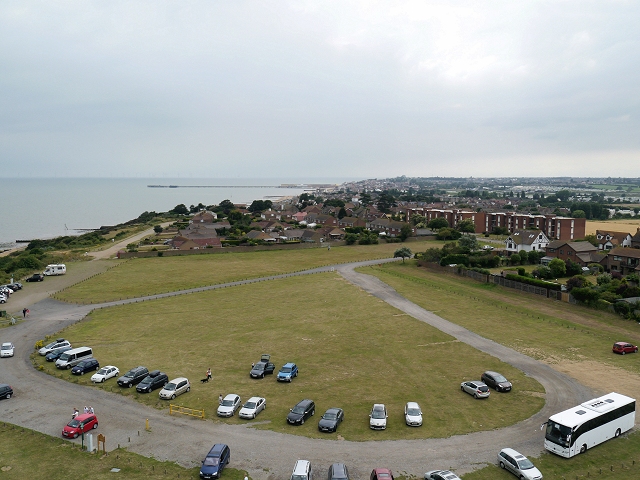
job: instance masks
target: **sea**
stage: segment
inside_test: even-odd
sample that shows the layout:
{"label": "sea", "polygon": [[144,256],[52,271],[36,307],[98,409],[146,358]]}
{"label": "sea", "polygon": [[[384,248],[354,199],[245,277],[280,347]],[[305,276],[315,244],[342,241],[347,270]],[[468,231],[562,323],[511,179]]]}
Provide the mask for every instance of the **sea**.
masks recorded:
{"label": "sea", "polygon": [[16,247],[19,240],[45,239],[61,236],[81,234],[85,230],[121,223],[136,218],[145,211],[165,212],[180,204],[188,206],[200,204],[213,205],[227,199],[234,203],[250,203],[254,200],[275,200],[282,197],[297,195],[309,191],[310,185],[327,184],[339,184],[356,179],[346,178],[235,178],[231,179],[217,178],[155,178],[11,178],[1,179],[0,202],[0,251]]}

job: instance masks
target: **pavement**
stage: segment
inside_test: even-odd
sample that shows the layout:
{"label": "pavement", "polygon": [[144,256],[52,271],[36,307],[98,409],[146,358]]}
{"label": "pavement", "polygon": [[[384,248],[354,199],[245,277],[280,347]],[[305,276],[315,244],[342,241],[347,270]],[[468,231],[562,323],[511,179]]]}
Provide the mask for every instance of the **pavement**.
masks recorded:
{"label": "pavement", "polygon": [[[496,451],[508,445],[527,455],[537,456],[543,449],[543,435],[539,427],[551,415],[598,395],[575,380],[542,363],[445,320],[411,302],[375,277],[356,272],[354,268],[396,260],[388,259],[324,267],[295,273],[229,283],[95,305],[73,305],[46,298],[30,306],[31,318],[12,327],[0,329],[0,342],[11,341],[16,345],[16,357],[1,359],[1,381],[13,385],[15,398],[0,402],[0,419],[57,437],[69,419],[74,407],[93,406],[101,422],[97,432],[106,436],[107,451],[120,446],[149,457],[176,462],[187,467],[196,466],[213,443],[226,443],[232,448],[232,468],[245,469],[254,480],[283,478],[289,476],[296,459],[309,459],[317,472],[326,471],[332,462],[348,463],[353,479],[367,478],[372,468],[384,466],[394,471],[421,477],[427,469],[448,468],[458,473],[465,473],[495,461]],[[436,439],[355,442],[307,438],[212,421],[169,415],[167,410],[157,410],[120,395],[67,382],[34,369],[29,358],[36,341],[82,319],[94,309],[262,281],[334,270],[353,284],[415,318],[431,325],[478,349],[515,366],[541,383],[546,390],[545,407],[533,417],[506,428]],[[147,418],[151,427],[150,431],[144,431]]]}

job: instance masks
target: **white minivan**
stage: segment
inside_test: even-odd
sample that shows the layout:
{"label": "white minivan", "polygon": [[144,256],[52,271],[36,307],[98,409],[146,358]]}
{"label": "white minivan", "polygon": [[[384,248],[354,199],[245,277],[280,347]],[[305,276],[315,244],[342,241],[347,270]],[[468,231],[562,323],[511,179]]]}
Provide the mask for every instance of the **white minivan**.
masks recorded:
{"label": "white minivan", "polygon": [[310,462],[306,460],[297,460],[294,467],[290,480],[311,480],[313,475]]}
{"label": "white minivan", "polygon": [[62,369],[68,369],[76,365],[82,361],[92,357],[92,348],[84,346],[72,349],[65,352],[57,359],[55,364],[57,368]]}

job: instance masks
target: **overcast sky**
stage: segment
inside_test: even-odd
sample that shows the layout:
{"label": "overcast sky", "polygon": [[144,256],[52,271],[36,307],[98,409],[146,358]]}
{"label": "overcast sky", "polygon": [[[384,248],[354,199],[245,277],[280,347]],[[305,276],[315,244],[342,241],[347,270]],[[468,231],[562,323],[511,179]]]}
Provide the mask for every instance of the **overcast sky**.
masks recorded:
{"label": "overcast sky", "polygon": [[4,1],[0,2],[0,177],[47,176],[147,176],[228,178],[319,177],[382,178],[392,176],[640,176],[640,3],[628,1],[384,1],[174,1]]}

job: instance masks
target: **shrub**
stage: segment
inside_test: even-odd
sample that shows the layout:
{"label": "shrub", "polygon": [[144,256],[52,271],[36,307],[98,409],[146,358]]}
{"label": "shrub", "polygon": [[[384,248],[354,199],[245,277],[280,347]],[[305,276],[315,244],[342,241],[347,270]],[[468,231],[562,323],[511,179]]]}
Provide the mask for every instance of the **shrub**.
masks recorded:
{"label": "shrub", "polygon": [[602,296],[597,300],[596,304],[596,308],[600,310],[608,310],[611,306],[611,302],[608,301],[602,298]]}
{"label": "shrub", "polygon": [[607,273],[603,273],[603,274],[597,276],[596,280],[598,285],[605,285],[610,284],[612,280],[612,276],[611,275]]}
{"label": "shrub", "polygon": [[509,261],[511,265],[519,265],[521,262],[521,256],[518,254],[514,254],[509,257]]}
{"label": "shrub", "polygon": [[525,268],[521,267],[517,269],[518,273],[518,275],[523,276],[527,276],[525,275],[526,271]]}
{"label": "shrub", "polygon": [[573,276],[580,275],[582,272],[582,268],[578,263],[574,262],[569,259],[568,258],[565,262],[566,267],[566,271],[565,275],[569,276]]}
{"label": "shrub", "polygon": [[581,288],[585,287],[589,285],[589,283],[586,278],[582,275],[577,275],[572,277],[566,282],[567,289],[570,293],[574,288]]}
{"label": "shrub", "polygon": [[462,254],[451,254],[445,256],[441,258],[440,263],[441,266],[445,266],[451,264],[462,264],[468,267],[469,263],[469,256]]}
{"label": "shrub", "polygon": [[625,318],[630,318],[632,310],[631,306],[628,302],[624,301],[619,301],[614,303],[614,311],[621,316]]}
{"label": "shrub", "polygon": [[566,266],[565,262],[558,258],[554,258],[549,264],[549,266],[552,276],[556,278],[562,277],[566,275]]}
{"label": "shrub", "polygon": [[571,294],[576,300],[586,304],[587,305],[594,305],[599,298],[599,293],[595,290],[589,287],[584,287],[580,288],[574,288],[571,290]]}
{"label": "shrub", "polygon": [[533,278],[525,277],[513,274],[507,274],[506,277],[507,279],[520,282],[531,285],[549,289],[551,290],[560,291],[561,289],[560,284],[538,280]]}

